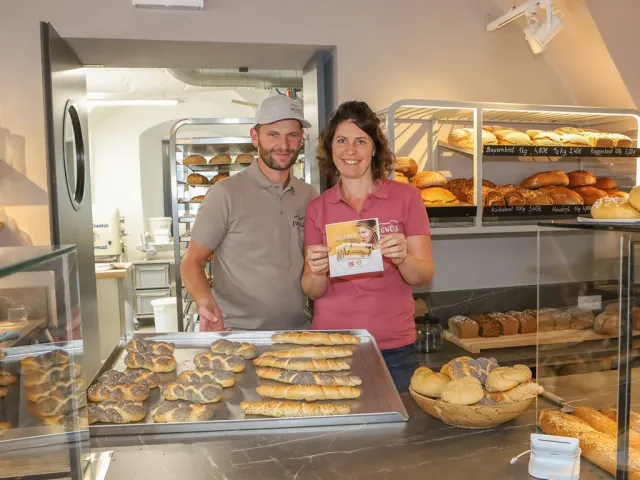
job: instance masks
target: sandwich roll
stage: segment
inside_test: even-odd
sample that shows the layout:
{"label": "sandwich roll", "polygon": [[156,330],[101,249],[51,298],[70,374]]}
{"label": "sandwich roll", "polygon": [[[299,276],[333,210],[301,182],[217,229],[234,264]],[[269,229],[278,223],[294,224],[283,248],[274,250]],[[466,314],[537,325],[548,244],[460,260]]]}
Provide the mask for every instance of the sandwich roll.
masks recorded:
{"label": "sandwich roll", "polygon": [[595,219],[640,219],[640,212],[629,203],[626,199],[617,197],[605,197],[596,201],[591,208],[591,216]]}
{"label": "sandwich roll", "polygon": [[544,193],[551,199],[554,205],[583,205],[584,201],[582,197],[577,193],[565,187],[555,186],[550,186],[539,189]]}
{"label": "sandwich roll", "polygon": [[452,380],[444,385],[441,395],[441,400],[444,402],[459,405],[472,405],[482,400],[485,393],[479,380],[473,377],[466,376],[465,377]]}
{"label": "sandwich roll", "polygon": [[429,188],[424,188],[419,190],[424,204],[427,207],[442,207],[459,206],[460,202],[456,196],[450,191],[440,187],[433,187]]}
{"label": "sandwich roll", "polygon": [[593,186],[600,189],[605,190],[617,189],[618,187],[617,182],[614,180],[608,177],[598,177],[595,184]]}
{"label": "sandwich roll", "polygon": [[449,376],[442,373],[436,373],[426,367],[419,367],[414,373],[411,379],[411,386],[415,392],[428,397],[437,398],[441,396],[444,386],[452,380]]}
{"label": "sandwich roll", "polygon": [[569,182],[568,187],[571,188],[586,186],[591,186],[596,184],[597,180],[595,176],[591,172],[583,170],[578,170],[567,173],[567,177],[569,178]]}
{"label": "sandwich roll", "polygon": [[525,365],[516,365],[512,367],[499,367],[493,370],[487,377],[485,388],[489,393],[502,392],[512,389],[523,383],[531,381],[532,377],[532,371]]}

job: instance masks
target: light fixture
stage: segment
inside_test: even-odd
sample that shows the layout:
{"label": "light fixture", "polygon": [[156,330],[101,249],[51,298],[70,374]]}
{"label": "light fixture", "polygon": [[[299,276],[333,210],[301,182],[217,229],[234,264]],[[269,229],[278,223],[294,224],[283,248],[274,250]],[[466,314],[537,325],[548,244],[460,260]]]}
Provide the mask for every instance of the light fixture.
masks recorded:
{"label": "light fixture", "polygon": [[[562,11],[553,11],[553,0],[529,0],[518,7],[514,7],[508,12],[501,16],[497,19],[487,24],[487,31],[492,32],[510,23],[524,15],[526,18],[526,23],[524,31],[526,39],[533,53],[536,55],[544,51],[546,47],[564,27],[561,20],[562,16]],[[546,22],[540,23],[537,17],[538,8],[546,10]]]}
{"label": "light fixture", "polygon": [[202,10],[204,7],[204,0],[132,0],[133,7],[144,8],[153,8],[176,9],[189,9]]}
{"label": "light fixture", "polygon": [[172,106],[177,105],[180,103],[184,103],[184,99],[183,101],[176,99],[87,99],[86,102],[87,106],[95,107],[96,106]]}

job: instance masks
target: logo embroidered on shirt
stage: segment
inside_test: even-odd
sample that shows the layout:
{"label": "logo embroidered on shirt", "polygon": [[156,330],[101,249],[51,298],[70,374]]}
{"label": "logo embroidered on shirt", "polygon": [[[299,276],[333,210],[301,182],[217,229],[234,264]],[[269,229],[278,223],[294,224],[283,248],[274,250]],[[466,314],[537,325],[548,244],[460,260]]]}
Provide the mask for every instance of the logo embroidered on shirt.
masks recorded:
{"label": "logo embroidered on shirt", "polygon": [[294,215],[292,222],[292,226],[297,228],[299,232],[300,231],[304,231],[305,216],[300,216],[296,215],[295,217]]}
{"label": "logo embroidered on shirt", "polygon": [[391,233],[396,233],[400,231],[399,228],[398,221],[394,220],[391,220],[391,221],[379,224],[380,230],[381,238]]}

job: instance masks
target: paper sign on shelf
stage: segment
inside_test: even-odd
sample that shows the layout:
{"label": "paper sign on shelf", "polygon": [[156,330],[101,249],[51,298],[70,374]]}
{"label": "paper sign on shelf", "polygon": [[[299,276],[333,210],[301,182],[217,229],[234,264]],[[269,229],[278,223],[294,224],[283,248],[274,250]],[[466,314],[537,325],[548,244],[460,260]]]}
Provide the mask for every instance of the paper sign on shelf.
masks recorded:
{"label": "paper sign on shelf", "polygon": [[380,233],[379,222],[377,218],[372,218],[326,225],[327,245],[330,249],[329,258],[330,277],[335,277],[383,271],[383,261],[380,246]]}

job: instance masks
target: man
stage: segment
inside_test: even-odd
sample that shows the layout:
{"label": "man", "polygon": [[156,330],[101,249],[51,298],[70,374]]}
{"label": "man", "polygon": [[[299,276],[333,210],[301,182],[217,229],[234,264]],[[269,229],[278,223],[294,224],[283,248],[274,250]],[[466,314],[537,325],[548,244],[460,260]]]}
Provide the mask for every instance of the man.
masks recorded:
{"label": "man", "polygon": [[[303,117],[302,110],[295,101],[285,96],[277,95],[265,99],[257,110],[255,121],[250,133],[254,145],[258,150],[258,160],[244,170],[212,186],[200,207],[193,229],[191,241],[181,267],[182,276],[187,289],[197,304],[201,331],[217,331],[230,328],[273,330],[303,328],[306,321],[304,310],[306,299],[300,284],[303,267],[304,221],[307,204],[318,195],[316,189],[291,175],[290,171],[302,148],[304,129],[311,126]],[[214,250],[215,254],[212,266],[213,295],[209,287],[204,270],[207,259]]]}

